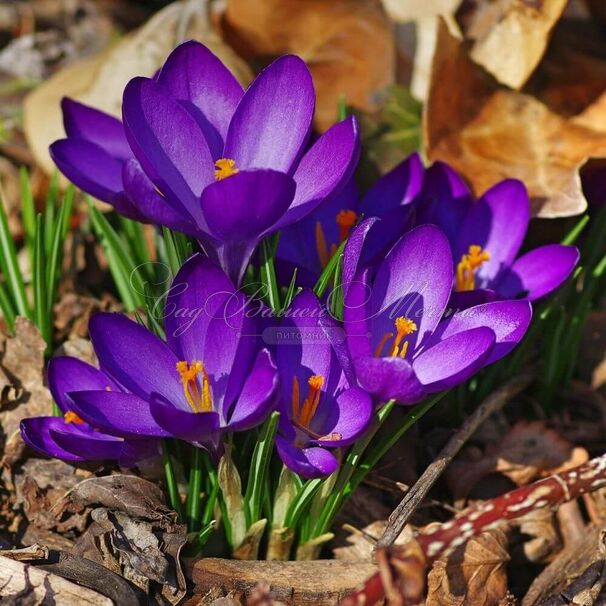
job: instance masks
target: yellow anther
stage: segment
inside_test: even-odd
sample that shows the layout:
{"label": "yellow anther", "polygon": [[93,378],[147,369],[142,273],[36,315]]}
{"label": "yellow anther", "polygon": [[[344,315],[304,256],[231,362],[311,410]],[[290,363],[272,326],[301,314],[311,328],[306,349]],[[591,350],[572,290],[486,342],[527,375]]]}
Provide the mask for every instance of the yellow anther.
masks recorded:
{"label": "yellow anther", "polygon": [[222,180],[239,172],[239,169],[236,168],[236,164],[235,160],[227,158],[222,158],[215,161],[215,165],[216,169],[214,172],[214,176],[216,180]]}
{"label": "yellow anther", "polygon": [[394,338],[392,346],[390,350],[389,356],[394,357],[398,356],[402,358],[406,356],[409,344],[408,341],[403,342],[406,336],[410,335],[418,330],[416,323],[408,318],[401,316],[396,318],[395,323],[396,332],[394,337],[394,332],[389,332],[384,335],[375,350],[375,357],[381,357],[383,349],[389,340]]}
{"label": "yellow anther", "polygon": [[[184,393],[188,403],[194,412],[209,412],[213,410],[213,404],[209,376],[202,362],[200,361],[195,361],[190,364],[185,361],[179,361],[176,365],[177,371],[180,375],[183,387]],[[202,377],[201,390],[198,377],[201,373]]]}
{"label": "yellow anther", "polygon": [[455,280],[455,290],[459,292],[475,290],[475,271],[482,266],[482,264],[490,259],[490,255],[488,251],[484,250],[478,245],[470,245],[467,254],[463,254],[460,261],[457,265]]}
{"label": "yellow anther", "polygon": [[76,413],[72,411],[67,411],[64,415],[64,421],[67,423],[81,424],[85,424],[85,421]]}

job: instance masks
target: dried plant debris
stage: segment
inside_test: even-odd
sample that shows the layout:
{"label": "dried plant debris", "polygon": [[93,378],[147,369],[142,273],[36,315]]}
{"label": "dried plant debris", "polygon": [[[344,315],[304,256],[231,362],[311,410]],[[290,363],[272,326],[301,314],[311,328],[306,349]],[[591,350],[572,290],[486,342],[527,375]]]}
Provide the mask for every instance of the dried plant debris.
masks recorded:
{"label": "dried plant debris", "polygon": [[322,0],[259,0],[253,3],[246,0],[228,0],[223,24],[226,38],[238,51],[251,58],[265,58],[290,53],[298,54],[306,61],[312,73],[317,94],[316,123],[322,131],[335,122],[340,96],[344,97],[348,105],[369,111],[376,108],[376,93],[393,84],[395,76],[395,45],[392,26],[379,0],[333,0],[329,3]]}
{"label": "dried plant debris", "polygon": [[512,597],[508,592],[506,565],[510,558],[508,551],[508,531],[501,529],[496,529],[482,533],[454,551],[450,556],[440,558],[434,565],[428,576],[428,591],[426,606],[457,606],[470,605],[485,606],[513,604]]}
{"label": "dried plant debris", "polygon": [[181,550],[186,541],[186,528],[176,522],[176,513],[164,504],[164,497],[157,485],[135,476],[114,475],[101,478],[93,478],[83,481],[65,495],[63,507],[102,505],[92,511],[93,522],[76,542],[73,553],[102,565],[129,580],[153,599],[157,599],[160,603],[177,604],[185,595],[186,584],[179,559]]}
{"label": "dried plant debris", "polygon": [[[454,461],[447,470],[446,476],[454,496],[455,500],[466,498],[481,480],[497,474],[504,476],[515,485],[524,485],[538,478],[571,468],[588,460],[588,453],[583,448],[576,448],[553,429],[549,429],[542,421],[534,422],[518,422],[497,444],[489,444],[484,453],[473,448],[463,452],[463,456]],[[472,460],[464,455],[473,455]]]}
{"label": "dried plant debris", "polygon": [[535,214],[541,217],[559,217],[580,214],[588,205],[582,191],[579,171],[589,158],[606,158],[606,133],[597,125],[559,115],[532,96],[501,88],[491,76],[469,58],[461,41],[450,33],[443,22],[439,28],[437,45],[432,68],[432,80],[424,117],[424,138],[427,154],[433,160],[439,159],[448,162],[468,179],[476,193],[481,193],[501,179],[512,177],[523,180],[528,188]]}
{"label": "dried plant debris", "polygon": [[19,423],[24,418],[32,416],[41,416],[50,414],[52,400],[49,392],[44,386],[44,353],[46,345],[35,325],[29,320],[19,317],[15,324],[15,335],[6,339],[4,347],[4,353],[0,362],[0,389],[2,405],[0,409],[0,449],[3,453],[2,464],[10,466],[23,455],[24,446],[19,433]]}

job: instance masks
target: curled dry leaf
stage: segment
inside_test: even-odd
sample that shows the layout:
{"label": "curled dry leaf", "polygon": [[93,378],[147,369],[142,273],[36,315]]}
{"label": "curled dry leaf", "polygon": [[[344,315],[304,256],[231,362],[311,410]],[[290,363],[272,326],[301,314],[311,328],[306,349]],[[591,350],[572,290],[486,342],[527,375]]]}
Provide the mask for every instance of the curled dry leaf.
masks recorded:
{"label": "curled dry leaf", "polygon": [[15,336],[6,338],[4,354],[0,363],[0,391],[3,405],[0,409],[0,446],[3,450],[2,463],[9,466],[19,459],[25,447],[19,435],[19,423],[23,418],[50,414],[52,400],[49,392],[44,386],[44,353],[46,345],[35,325],[25,318],[18,317],[15,323]]}
{"label": "curled dry leaf", "polygon": [[539,63],[547,47],[551,31],[566,7],[567,0],[498,0],[494,2],[484,2],[480,0],[467,0],[461,9],[465,38],[474,41],[469,54],[476,63],[482,66],[500,82],[511,88],[518,89],[522,87]]}
{"label": "curled dry leaf", "polygon": [[114,46],[100,54],[62,69],[36,89],[25,100],[23,122],[26,136],[37,162],[50,174],[55,168],[48,153],[48,146],[55,140],[64,136],[60,107],[60,101],[63,96],[68,96],[117,116],[121,115],[122,92],[128,80],[137,75],[153,75],[173,48],[183,40],[193,38],[201,41],[220,57],[245,84],[250,78],[250,73],[246,65],[225,45],[211,28],[209,21],[209,0],[183,0],[171,4],[157,13],[142,27],[124,38]]}
{"label": "curled dry leaf", "polygon": [[432,68],[432,76],[428,100],[425,108],[424,123],[426,151],[429,159],[447,161],[468,179],[476,193],[481,193],[500,180],[511,177],[523,180],[528,188],[534,213],[545,218],[576,215],[586,210],[587,202],[582,192],[579,171],[589,158],[606,158],[606,133],[554,113],[545,105],[531,96],[500,88],[495,80],[468,57],[460,40],[453,36],[443,22],[439,26],[437,46]]}
{"label": "curled dry leaf", "polygon": [[428,591],[426,606],[461,606],[465,605],[484,606],[503,606],[515,603],[508,594],[506,565],[510,558],[507,550],[508,536],[505,530],[498,528],[471,538],[465,545],[458,548],[449,556],[441,558],[435,562],[428,576]]}
{"label": "curled dry leaf", "polygon": [[290,53],[298,54],[306,61],[313,75],[317,98],[316,122],[323,131],[335,122],[339,98],[343,95],[348,105],[369,111],[375,108],[374,94],[395,82],[395,46],[392,27],[379,0],[291,0],[287,2],[280,0],[228,0],[223,23],[226,39],[241,53],[251,57],[265,58]]}
{"label": "curled dry leaf", "polygon": [[157,485],[136,476],[114,475],[83,481],[66,494],[62,507],[97,505],[103,505],[92,512],[93,523],[78,540],[73,553],[98,563],[128,579],[153,599],[176,605],[184,596],[186,584],[179,559],[181,550],[186,542],[186,528],[177,522],[176,513],[165,505],[163,493]]}
{"label": "curled dry leaf", "polygon": [[[350,533],[346,538],[348,545],[335,548],[333,552],[335,559],[353,561],[372,560],[377,542],[384,532],[386,527],[386,520],[378,520],[359,530],[349,527]],[[406,525],[404,529],[394,543],[396,545],[403,545],[412,539],[415,531],[411,525]]]}

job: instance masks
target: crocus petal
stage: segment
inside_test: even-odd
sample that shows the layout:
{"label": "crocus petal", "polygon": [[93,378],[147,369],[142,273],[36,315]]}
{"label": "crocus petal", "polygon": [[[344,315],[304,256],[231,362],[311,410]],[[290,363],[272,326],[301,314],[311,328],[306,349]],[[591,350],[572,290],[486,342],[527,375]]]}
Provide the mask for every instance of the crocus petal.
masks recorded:
{"label": "crocus petal", "polygon": [[530,218],[530,202],[524,184],[517,180],[509,179],[500,182],[487,191],[474,205],[464,222],[459,235],[457,248],[454,252],[454,259],[457,263],[463,254],[467,253],[470,245],[479,245],[490,253],[490,258],[476,272],[476,284],[481,287],[492,287],[491,282],[513,262],[524,240]]}
{"label": "crocus petal", "polygon": [[308,380],[313,374],[324,377],[324,389],[330,391],[329,384],[334,380],[331,376],[331,372],[335,364],[335,359],[332,346],[323,326],[319,322],[320,316],[327,313],[313,293],[309,291],[302,291],[293,300],[287,311],[287,315],[279,329],[283,336],[277,349],[277,365],[281,379],[282,397],[284,401],[291,402],[293,385],[293,378],[297,377],[302,394],[306,393]]}
{"label": "crocus petal", "polygon": [[177,358],[164,342],[145,328],[121,314],[107,313],[97,313],[89,321],[89,332],[102,369],[111,375],[118,383],[139,396],[147,399],[152,392],[160,393],[172,402],[176,403],[185,401],[179,375],[176,369]]}
{"label": "crocus petal", "polygon": [[237,431],[247,430],[263,422],[274,405],[274,398],[278,385],[278,376],[277,369],[268,351],[264,349],[258,353],[257,357],[240,395],[237,399],[230,414],[226,415],[229,419],[227,424],[230,430]]}
{"label": "crocus petal", "polygon": [[152,395],[150,402],[150,411],[156,423],[172,436],[189,442],[202,443],[210,440],[213,434],[219,430],[220,422],[219,415],[215,412],[207,412],[197,413],[177,409],[161,398]]}
{"label": "crocus petal", "polygon": [[339,463],[335,456],[327,450],[320,447],[298,448],[280,436],[276,436],[276,448],[281,459],[287,467],[299,475],[305,478],[320,478],[331,474],[339,468]]}
{"label": "crocus petal", "polygon": [[450,388],[466,380],[485,365],[486,360],[495,342],[495,333],[488,327],[478,327],[454,335],[440,341],[435,345],[426,349],[416,357],[413,363],[413,368],[417,377],[428,392],[435,392]]}
{"label": "crocus petal", "polygon": [[423,181],[424,170],[422,162],[418,153],[413,153],[389,172],[376,181],[364,197],[360,206],[360,211],[366,216],[376,216],[381,217],[398,207],[408,205],[416,199],[420,192]]}
{"label": "crocus petal", "polygon": [[325,446],[334,447],[348,445],[357,439],[369,426],[373,413],[373,402],[368,393],[357,387],[352,387],[344,391],[333,401],[329,402],[329,398],[325,398],[321,403],[316,414],[313,418],[311,428],[314,432],[327,437],[313,442],[319,446]]}
{"label": "crocus petal", "polygon": [[424,387],[417,378],[410,363],[399,357],[376,358],[372,357],[364,357],[354,360],[357,378],[361,387],[367,391],[384,400],[395,399],[402,404],[414,404],[423,398],[425,394]]}
{"label": "crocus petal", "polygon": [[26,444],[36,452],[44,456],[48,456],[57,458],[68,461],[84,461],[84,457],[65,450],[58,445],[52,437],[50,433],[51,428],[62,428],[67,425],[62,418],[54,417],[33,417],[24,419],[20,422],[20,428],[21,434]]}
{"label": "crocus petal", "polygon": [[96,144],[114,158],[124,160],[132,157],[132,152],[128,144],[121,121],[113,116],[69,98],[62,98],[61,106],[65,131],[69,138],[75,138],[84,139]]}
{"label": "crocus petal", "polygon": [[124,443],[122,439],[98,432],[85,433],[73,430],[67,425],[63,428],[50,428],[50,435],[57,445],[64,450],[79,456],[86,460],[108,460],[120,458]]}
{"label": "crocus petal", "polygon": [[207,47],[195,41],[188,41],[181,44],[171,52],[157,77],[157,82],[168,90],[173,97],[185,103],[186,108],[192,113],[203,131],[215,158],[219,158],[232,116],[245,91],[230,71]]}
{"label": "crocus petal", "polygon": [[300,58],[293,56],[285,56],[278,59],[261,72],[245,93],[233,116],[226,139],[224,157],[234,159],[239,169],[266,168],[289,173],[300,154],[309,136],[315,105],[315,97],[311,75],[305,64]]}
{"label": "crocus petal", "polygon": [[253,171],[242,171],[223,180],[212,184],[204,190],[201,200],[202,209],[211,233],[223,242],[234,242],[259,237],[281,217],[289,206],[295,193],[295,184],[292,178],[283,173],[272,170],[257,170]]}
{"label": "crocus petal", "polygon": [[189,213],[184,212],[182,208],[160,194],[155,186],[145,173],[137,160],[131,159],[124,164],[122,171],[122,180],[125,193],[133,205],[138,211],[143,221],[158,225],[162,225],[179,232],[195,237],[199,235],[199,229],[193,224],[193,219]]}
{"label": "crocus petal", "polygon": [[362,253],[369,233],[371,229],[380,219],[376,217],[372,217],[364,220],[351,231],[343,252],[342,284],[343,288],[344,296],[346,296],[349,285],[354,279],[361,269],[362,257]]}
{"label": "crocus petal", "polygon": [[501,300],[502,298],[496,291],[489,289],[476,289],[469,291],[453,291],[450,298],[446,315],[450,315],[457,312],[462,311],[471,307],[494,301]]}
{"label": "crocus petal", "polygon": [[199,198],[205,186],[214,181],[214,161],[207,143],[193,116],[176,100],[152,80],[139,77],[131,80],[125,88],[123,100],[123,116],[126,134],[135,156],[152,181],[164,195],[172,198],[174,204],[180,204],[197,222],[202,219],[199,204]]}
{"label": "crocus petal", "polygon": [[295,191],[295,184],[291,177],[279,172],[268,170],[242,171],[207,187],[202,194],[201,205],[211,235],[223,243],[216,249],[221,265],[235,283],[239,283],[251,256],[259,241],[286,211],[292,201]]}
{"label": "crocus petal", "polygon": [[122,191],[122,161],[111,156],[104,150],[96,144],[83,139],[71,138],[57,141],[52,144],[49,149],[50,155],[62,174],[79,188],[94,197],[111,204],[114,197]]}
{"label": "crocus petal", "polygon": [[48,385],[54,400],[62,412],[67,412],[70,408],[70,400],[66,394],[72,391],[112,389],[110,390],[120,390],[115,382],[103,372],[87,363],[75,358],[67,356],[60,356],[51,359],[48,366]]}
{"label": "crocus petal", "polygon": [[348,180],[359,158],[359,130],[356,118],[352,117],[334,125],[319,138],[301,160],[293,176],[296,183],[296,192],[292,204],[286,213],[278,223],[278,227],[283,227],[294,223],[307,215],[312,211],[324,200]]}
{"label": "crocus petal", "polygon": [[426,170],[422,192],[417,206],[418,214],[418,223],[431,223],[440,227],[445,232],[454,251],[457,245],[457,240],[462,224],[472,205],[472,197],[468,187],[461,177],[449,166],[445,163],[437,161]]}
{"label": "crocus petal", "polygon": [[386,332],[393,332],[395,317],[404,316],[416,323],[417,330],[408,337],[409,348],[413,348],[427,338],[438,324],[447,305],[452,287],[453,273],[452,258],[448,241],[443,232],[435,226],[428,225],[415,228],[402,237],[380,266],[370,294],[371,328],[374,347],[378,344]]}
{"label": "crocus petal", "polygon": [[91,425],[111,434],[123,436],[144,436],[167,437],[171,435],[157,423],[151,413],[149,403],[136,395],[121,392],[103,391],[80,391],[69,393],[70,397],[73,401],[73,410],[83,419]]}
{"label": "crocus petal", "polygon": [[554,291],[571,275],[580,258],[579,252],[576,247],[557,244],[552,244],[537,248],[523,255],[516,260],[508,271],[504,272],[496,287],[499,294],[507,298],[513,298],[521,296],[531,301],[538,299]]}
{"label": "crocus petal", "polygon": [[370,336],[370,301],[371,295],[370,270],[367,269],[359,273],[352,279],[347,281],[344,291],[344,325],[348,346],[352,359],[372,356],[373,352]]}
{"label": "crocus petal", "polygon": [[506,355],[516,346],[526,333],[532,317],[532,305],[527,301],[521,300],[517,301],[497,301],[475,306],[455,314],[441,322],[428,342],[426,347],[431,347],[439,341],[465,331],[479,327],[489,327],[495,335],[496,341],[485,364],[491,364]]}

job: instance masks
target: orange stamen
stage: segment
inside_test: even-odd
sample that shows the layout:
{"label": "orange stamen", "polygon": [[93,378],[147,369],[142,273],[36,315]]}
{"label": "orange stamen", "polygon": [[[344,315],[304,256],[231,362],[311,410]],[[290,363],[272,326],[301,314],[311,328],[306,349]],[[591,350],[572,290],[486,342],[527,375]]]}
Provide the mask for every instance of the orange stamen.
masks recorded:
{"label": "orange stamen", "polygon": [[[391,348],[389,354],[390,358],[398,356],[402,358],[406,356],[409,344],[408,341],[402,342],[407,336],[417,331],[417,326],[415,322],[403,316],[396,318],[395,322],[396,334]],[[382,338],[374,352],[376,357],[381,357],[383,349],[388,341],[394,337],[394,332],[387,332]]]}
{"label": "orange stamen", "polygon": [[[213,404],[209,376],[202,362],[200,361],[195,361],[190,364],[185,361],[180,361],[176,363],[176,368],[181,377],[184,393],[188,403],[194,412],[209,412],[213,410]],[[202,377],[202,388],[200,389],[198,377],[201,373]]]}
{"label": "orange stamen", "polygon": [[358,217],[356,212],[352,210],[341,210],[336,217],[336,222],[339,230],[339,234],[340,242],[342,242],[348,237],[351,230],[356,223]]}
{"label": "orange stamen", "polygon": [[318,257],[320,261],[322,268],[326,267],[329,261],[329,256],[328,249],[323,229],[321,224],[318,220],[316,223],[315,230],[316,246]]}
{"label": "orange stamen", "polygon": [[460,261],[457,265],[455,280],[455,290],[459,292],[475,290],[475,271],[482,266],[482,264],[490,259],[490,255],[488,251],[484,250],[478,245],[470,245],[467,254],[463,254]]}
{"label": "orange stamen", "polygon": [[85,421],[76,413],[72,411],[67,411],[64,415],[64,421],[67,423],[81,424],[85,424]]}

